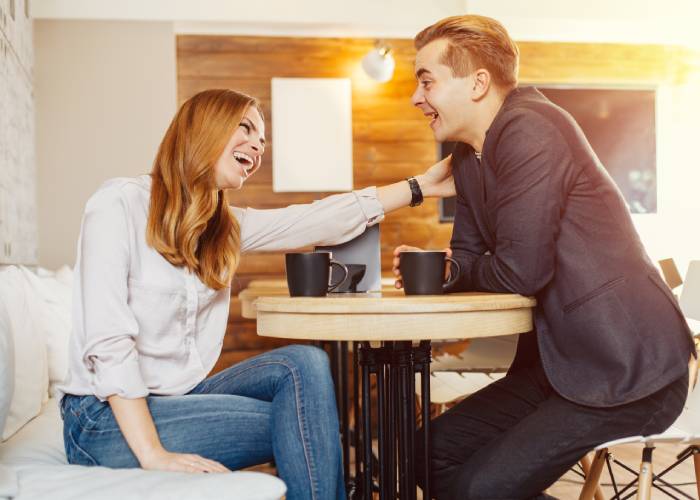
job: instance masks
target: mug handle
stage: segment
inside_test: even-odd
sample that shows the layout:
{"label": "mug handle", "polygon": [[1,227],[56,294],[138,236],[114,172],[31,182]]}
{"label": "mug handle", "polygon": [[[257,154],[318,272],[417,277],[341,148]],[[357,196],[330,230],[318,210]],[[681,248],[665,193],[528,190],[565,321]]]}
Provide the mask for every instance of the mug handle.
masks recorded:
{"label": "mug handle", "polygon": [[328,292],[332,291],[344,283],[347,279],[349,275],[348,268],[343,264],[331,258],[330,262],[331,266],[336,265],[340,266],[344,272],[344,276],[339,282],[335,284],[331,283],[328,288]]}
{"label": "mug handle", "polygon": [[443,290],[444,290],[451,286],[456,282],[459,277],[461,273],[461,267],[459,263],[454,259],[446,256],[445,259],[456,266],[456,273],[452,273],[452,269],[450,269],[450,276],[447,282],[443,283]]}

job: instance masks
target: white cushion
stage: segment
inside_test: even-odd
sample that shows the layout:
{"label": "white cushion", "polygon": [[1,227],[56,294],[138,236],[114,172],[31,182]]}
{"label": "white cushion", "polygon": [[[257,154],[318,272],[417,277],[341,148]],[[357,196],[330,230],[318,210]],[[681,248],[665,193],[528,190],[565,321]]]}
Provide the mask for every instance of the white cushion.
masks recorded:
{"label": "white cushion", "polygon": [[52,398],[43,405],[39,414],[9,439],[0,445],[0,463],[12,466],[33,465],[66,465],[67,462],[63,440],[63,423],[57,401]]}
{"label": "white cushion", "polygon": [[65,267],[54,273],[40,268],[36,274],[25,268],[20,268],[32,294],[32,303],[36,305],[35,318],[35,323],[37,334],[41,335],[45,340],[47,347],[49,382],[52,391],[55,384],[61,383],[64,379],[68,369],[68,353],[70,337],[72,329],[71,307],[72,301],[72,277],[70,269]]}
{"label": "white cushion", "polygon": [[14,391],[7,419],[2,434],[3,441],[8,438],[39,413],[48,393],[48,367],[45,340],[37,333],[33,319],[40,306],[30,292],[27,282],[20,270],[13,266],[0,272],[0,301],[6,306],[14,347]]}
{"label": "white cushion", "polygon": [[142,500],[212,500],[280,500],[284,495],[287,489],[281,480],[270,475],[260,473],[243,471],[217,474],[197,474],[151,471],[140,469],[110,469],[102,467],[89,467],[70,465],[62,466],[37,466],[20,468],[16,470],[19,494],[12,500],[35,500],[39,499],[64,500]]}
{"label": "white cushion", "polygon": [[44,406],[40,415],[23,428],[14,436],[0,446],[0,462],[10,467],[17,475],[19,494],[16,499],[50,498],[54,500],[98,498],[102,500],[145,499],[236,499],[265,500],[280,499],[285,493],[286,487],[281,480],[270,475],[252,472],[236,472],[228,474],[194,474],[146,471],[142,469],[115,469],[66,465],[62,434],[63,425],[57,403],[52,399]]}
{"label": "white cushion", "polygon": [[18,493],[18,479],[15,470],[10,467],[0,464],[0,498],[14,498]]}
{"label": "white cushion", "polygon": [[10,329],[10,321],[8,313],[4,304],[0,301],[0,436],[5,424],[10,408],[14,391],[14,344],[12,335]]}

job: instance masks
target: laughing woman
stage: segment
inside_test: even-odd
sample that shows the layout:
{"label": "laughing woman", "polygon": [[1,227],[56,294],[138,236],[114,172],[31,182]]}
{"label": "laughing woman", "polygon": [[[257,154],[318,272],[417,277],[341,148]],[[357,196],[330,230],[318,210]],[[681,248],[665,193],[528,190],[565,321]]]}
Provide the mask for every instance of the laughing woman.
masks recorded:
{"label": "laughing woman", "polygon": [[[256,100],[231,90],[207,90],[185,101],[170,125],[161,144],[150,175],[109,180],[88,201],[82,223],[75,272],[74,321],[69,374],[61,388],[65,446],[69,463],[124,468],[197,472],[225,472],[275,460],[280,477],[287,483],[289,500],[345,498],[335,399],[326,354],[317,348],[297,345],[280,348],[247,360],[206,378],[220,354],[229,311],[230,285],[241,255],[249,251],[281,251],[312,245],[333,245],[348,241],[382,219],[385,213],[409,205],[413,194],[407,182],[331,196],[313,203],[271,210],[229,208],[223,189],[239,189],[260,166],[265,146],[265,123]],[[449,165],[443,161],[416,178],[425,196],[447,196],[455,193]]]}

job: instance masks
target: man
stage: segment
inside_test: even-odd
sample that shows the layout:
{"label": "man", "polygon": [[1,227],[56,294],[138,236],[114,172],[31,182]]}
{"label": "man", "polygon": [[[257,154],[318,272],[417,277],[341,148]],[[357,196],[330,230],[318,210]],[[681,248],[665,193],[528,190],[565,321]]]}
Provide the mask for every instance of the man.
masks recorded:
{"label": "man", "polygon": [[[428,116],[437,142],[458,141],[452,162],[458,200],[450,250],[461,265],[461,275],[451,291],[512,292],[536,297],[535,332],[521,335],[516,358],[507,376],[464,400],[432,423],[432,487],[438,499],[514,499],[536,497],[597,444],[625,436],[661,432],[678,417],[687,394],[689,357],[695,352],[688,327],[674,299],[645,252],[622,197],[572,117],[533,88],[517,88],[518,49],[502,25],[493,19],[472,15],[448,18],[420,32],[415,38],[417,88],[411,100]],[[401,287],[398,263],[403,246],[396,249],[394,267]]]}

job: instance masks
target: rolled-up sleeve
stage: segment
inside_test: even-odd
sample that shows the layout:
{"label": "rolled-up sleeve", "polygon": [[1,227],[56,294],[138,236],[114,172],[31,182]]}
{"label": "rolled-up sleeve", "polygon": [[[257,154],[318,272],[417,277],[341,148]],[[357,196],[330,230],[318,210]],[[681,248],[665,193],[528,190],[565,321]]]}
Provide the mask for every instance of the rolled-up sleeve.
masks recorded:
{"label": "rolled-up sleeve", "polygon": [[337,245],[353,239],[363,233],[367,227],[380,222],[384,217],[384,209],[378,200],[375,186],[348,193],[329,196],[309,204],[300,204],[278,209],[259,210],[251,208],[244,209],[232,207],[233,213],[241,225],[241,252],[257,251],[268,252],[289,250],[314,245]]}
{"label": "rolled-up sleeve", "polygon": [[77,326],[84,338],[82,360],[91,374],[94,394],[102,401],[112,394],[131,399],[145,396],[149,393],[140,372],[135,340],[139,332],[138,324],[128,304],[129,246],[130,231],[126,203],[117,187],[99,190],[88,202],[82,223],[79,247],[78,274],[75,297],[75,319]]}

